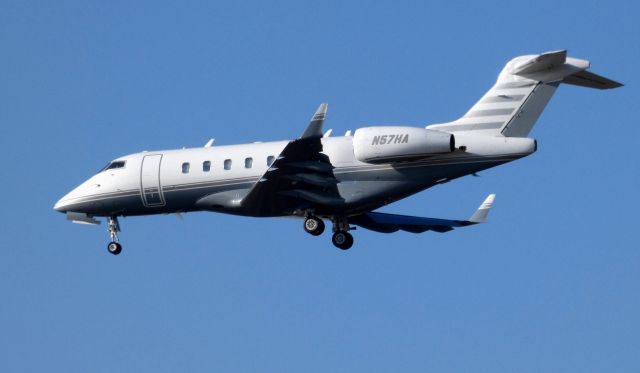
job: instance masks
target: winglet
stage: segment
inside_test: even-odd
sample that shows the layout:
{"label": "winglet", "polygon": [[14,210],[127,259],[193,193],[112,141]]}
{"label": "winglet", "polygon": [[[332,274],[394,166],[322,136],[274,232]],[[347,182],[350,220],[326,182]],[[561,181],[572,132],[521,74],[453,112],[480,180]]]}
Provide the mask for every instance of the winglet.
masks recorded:
{"label": "winglet", "polygon": [[488,214],[490,210],[495,199],[495,194],[490,194],[484,201],[471,217],[469,218],[469,222],[477,224],[486,222]]}
{"label": "winglet", "polygon": [[302,135],[300,139],[315,137],[322,137],[323,135],[322,128],[328,107],[328,103],[322,103],[316,111],[309,124]]}

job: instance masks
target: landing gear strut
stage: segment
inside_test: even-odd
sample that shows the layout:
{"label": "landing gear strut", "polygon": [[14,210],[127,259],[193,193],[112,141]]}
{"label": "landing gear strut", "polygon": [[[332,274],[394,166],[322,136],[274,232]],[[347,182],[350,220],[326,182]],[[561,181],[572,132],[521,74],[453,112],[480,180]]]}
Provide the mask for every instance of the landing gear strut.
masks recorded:
{"label": "landing gear strut", "polygon": [[311,215],[306,217],[304,223],[304,230],[308,233],[315,236],[319,236],[323,233],[325,229],[325,225],[323,221],[319,218],[315,216]]}
{"label": "landing gear strut", "polygon": [[337,247],[342,250],[347,250],[353,246],[354,240],[352,235],[348,231],[352,229],[345,218],[333,218],[333,230],[332,243]]}
{"label": "landing gear strut", "polygon": [[116,215],[108,218],[107,224],[110,235],[111,241],[108,245],[107,248],[110,253],[114,255],[118,255],[122,251],[122,247],[119,242],[117,234],[120,230],[119,224]]}

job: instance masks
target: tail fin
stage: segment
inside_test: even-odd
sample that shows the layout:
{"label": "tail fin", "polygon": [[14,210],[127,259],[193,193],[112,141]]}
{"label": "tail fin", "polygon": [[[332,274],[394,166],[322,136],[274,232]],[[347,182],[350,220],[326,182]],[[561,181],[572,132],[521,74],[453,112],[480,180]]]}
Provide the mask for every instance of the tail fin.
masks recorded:
{"label": "tail fin", "polygon": [[517,57],[506,64],[493,87],[462,117],[455,121],[447,123],[431,125],[426,128],[450,132],[474,131],[472,133],[493,136],[518,137],[527,137],[536,121],[555,92],[560,83],[564,83],[600,89],[608,89],[623,86],[621,84],[595,74],[585,71],[590,65],[589,61],[567,57],[566,50]]}

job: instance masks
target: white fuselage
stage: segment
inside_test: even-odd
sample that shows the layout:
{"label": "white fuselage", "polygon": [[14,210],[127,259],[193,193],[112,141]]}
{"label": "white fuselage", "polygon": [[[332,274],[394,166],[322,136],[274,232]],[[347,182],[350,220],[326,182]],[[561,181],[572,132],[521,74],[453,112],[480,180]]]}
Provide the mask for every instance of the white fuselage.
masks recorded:
{"label": "white fuselage", "polygon": [[[245,215],[250,215],[239,202],[267,171],[270,165],[289,141],[272,142],[185,149],[141,152],[118,158],[114,161],[125,162],[123,167],[102,170],[63,197],[55,206],[56,210],[80,212],[96,216],[141,215],[187,211],[206,210]],[[354,155],[352,136],[322,138],[323,151],[330,159],[340,195],[346,200],[340,212],[349,215],[376,208],[420,191],[434,185],[523,157],[535,151],[535,141],[527,138],[514,138],[458,135],[456,139],[459,150],[449,154],[436,155],[416,161],[381,164],[370,164],[358,161]],[[295,211],[281,211],[269,215],[295,215]],[[331,214],[332,210],[320,213]]]}

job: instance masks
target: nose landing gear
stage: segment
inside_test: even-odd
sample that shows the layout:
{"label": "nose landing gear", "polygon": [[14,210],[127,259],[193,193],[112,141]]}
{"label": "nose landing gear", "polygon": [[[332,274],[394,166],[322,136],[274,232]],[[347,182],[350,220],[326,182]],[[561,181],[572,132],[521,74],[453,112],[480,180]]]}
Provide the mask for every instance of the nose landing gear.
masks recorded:
{"label": "nose landing gear", "polygon": [[114,255],[118,255],[122,251],[122,247],[119,242],[117,234],[120,230],[119,224],[116,216],[111,216],[113,217],[109,217],[107,223],[111,241],[107,246],[107,250]]}
{"label": "nose landing gear", "polygon": [[111,254],[116,255],[120,254],[122,247],[118,242],[110,242],[107,247],[107,249]]}

